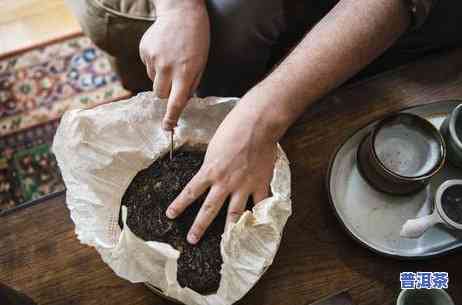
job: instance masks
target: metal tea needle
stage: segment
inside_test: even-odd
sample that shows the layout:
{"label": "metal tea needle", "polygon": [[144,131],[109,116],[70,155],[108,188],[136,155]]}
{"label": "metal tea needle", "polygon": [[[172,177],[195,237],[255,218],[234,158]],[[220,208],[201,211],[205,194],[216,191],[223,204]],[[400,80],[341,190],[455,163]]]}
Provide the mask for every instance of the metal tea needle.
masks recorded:
{"label": "metal tea needle", "polygon": [[174,130],[172,129],[170,132],[170,160],[174,159],[173,158],[174,143],[173,138],[174,134]]}

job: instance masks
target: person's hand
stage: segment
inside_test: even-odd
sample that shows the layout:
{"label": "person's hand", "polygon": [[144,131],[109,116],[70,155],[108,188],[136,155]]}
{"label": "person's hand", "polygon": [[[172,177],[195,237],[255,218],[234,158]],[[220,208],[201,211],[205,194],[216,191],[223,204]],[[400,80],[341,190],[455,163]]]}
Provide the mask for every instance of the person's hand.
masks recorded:
{"label": "person's hand", "polygon": [[227,213],[227,223],[236,222],[245,210],[248,198],[252,197],[255,204],[269,196],[269,186],[271,181],[277,148],[275,141],[269,139],[267,132],[262,124],[258,124],[258,119],[253,118],[247,107],[240,109],[238,105],[226,118],[220,126],[209,144],[202,167],[180,194],[170,205],[166,212],[167,217],[174,218],[178,216],[203,193],[210,189],[208,194],[188,234],[187,239],[189,243],[196,244],[201,238],[208,227],[217,215],[228,196],[230,201]]}
{"label": "person's hand", "polygon": [[166,0],[155,1],[157,19],[142,37],[139,48],[141,58],[146,67],[148,75],[153,82],[153,93],[160,98],[168,98],[167,111],[162,123],[162,129],[171,130],[176,126],[177,121],[189,98],[197,87],[199,83],[207,61],[210,41],[210,28],[208,15],[204,0],[184,0],[180,1]]}

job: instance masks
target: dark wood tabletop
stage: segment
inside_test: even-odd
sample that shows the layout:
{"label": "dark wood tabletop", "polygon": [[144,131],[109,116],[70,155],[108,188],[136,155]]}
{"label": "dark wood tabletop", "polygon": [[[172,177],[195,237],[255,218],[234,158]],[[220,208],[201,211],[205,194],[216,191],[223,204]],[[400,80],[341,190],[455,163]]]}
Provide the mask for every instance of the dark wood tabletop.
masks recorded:
{"label": "dark wood tabletop", "polygon": [[[329,204],[324,181],[331,155],[339,144],[357,129],[369,122],[386,114],[408,106],[429,103],[437,100],[462,98],[462,49],[425,59],[417,63],[338,89],[309,110],[289,131],[281,143],[291,162],[292,180],[293,215],[286,226],[283,241],[274,263],[258,284],[238,304],[273,305],[286,305],[309,304],[329,294],[348,288],[356,305],[393,305],[400,290],[399,272],[407,271],[449,271],[449,292],[457,304],[462,304],[462,251],[457,251],[441,257],[418,261],[401,261],[376,254],[361,246],[348,235],[335,217]],[[20,210],[0,218],[0,282],[19,289],[35,299],[38,304],[69,305],[105,305],[147,305],[164,304],[168,302],[154,295],[141,284],[134,285],[118,277],[102,261],[94,249],[80,244],[74,233],[74,227],[64,202],[64,195]]]}

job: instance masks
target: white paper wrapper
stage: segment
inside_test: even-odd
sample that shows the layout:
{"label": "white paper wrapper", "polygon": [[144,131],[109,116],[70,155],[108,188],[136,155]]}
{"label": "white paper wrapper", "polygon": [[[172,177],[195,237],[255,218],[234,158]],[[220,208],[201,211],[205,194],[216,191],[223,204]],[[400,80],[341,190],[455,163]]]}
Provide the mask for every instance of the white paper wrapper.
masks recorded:
{"label": "white paper wrapper", "polygon": [[[284,226],[291,213],[290,188],[290,171],[287,159],[280,146],[271,184],[272,196],[255,206],[251,212],[245,212],[236,224],[228,227],[222,238],[221,251],[223,257],[222,274],[220,286],[216,294],[203,296],[188,288],[181,288],[176,280],[177,260],[179,252],[166,243],[150,241],[146,242],[135,236],[126,225],[121,232],[118,221],[122,196],[135,175],[169,150],[169,140],[159,126],[165,111],[165,101],[156,98],[150,93],[143,93],[124,101],[102,105],[89,110],[71,110],[63,116],[54,140],[53,148],[67,188],[67,203],[78,237],[81,242],[95,247],[104,261],[121,277],[134,283],[145,282],[161,289],[166,295],[189,305],[197,304],[226,305],[234,303],[247,293],[271,264],[279,246]],[[192,98],[182,115],[175,133],[175,148],[187,144],[207,144],[218,126],[238,99],[209,97],[205,99]],[[125,207],[122,212],[125,220]]]}

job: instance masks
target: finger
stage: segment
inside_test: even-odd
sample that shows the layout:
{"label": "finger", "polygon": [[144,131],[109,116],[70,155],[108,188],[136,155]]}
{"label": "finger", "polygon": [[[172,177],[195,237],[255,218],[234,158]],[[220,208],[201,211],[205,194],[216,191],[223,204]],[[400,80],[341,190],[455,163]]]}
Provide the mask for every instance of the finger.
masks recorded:
{"label": "finger", "polygon": [[255,191],[252,195],[254,203],[254,205],[258,204],[260,202],[269,197],[269,186],[265,185],[265,186],[260,188],[259,190]]}
{"label": "finger", "polygon": [[169,71],[168,70],[164,70],[164,71],[156,73],[155,79],[153,83],[153,91],[155,95],[156,96],[160,98],[166,98],[169,96],[171,88],[171,75]]}
{"label": "finger", "polygon": [[203,72],[201,72],[195,79],[192,86],[190,91],[192,95],[195,92],[199,85],[202,77]]}
{"label": "finger", "polygon": [[177,197],[169,206],[166,212],[166,216],[171,219],[173,219],[177,217],[190,205],[201,195],[206,191],[209,186],[209,184],[200,170],[190,181],[182,191]]}
{"label": "finger", "polygon": [[202,237],[206,230],[215,218],[223,205],[228,193],[224,191],[219,187],[216,186],[212,187],[198,213],[190,230],[188,234],[187,239],[190,244],[196,244]]}
{"label": "finger", "polygon": [[156,73],[155,72],[154,65],[152,64],[151,63],[149,59],[145,59],[145,64],[148,77],[152,80],[150,81],[154,81]]}
{"label": "finger", "polygon": [[147,55],[146,57],[147,52],[146,48],[144,46],[146,45],[145,41],[146,37],[147,36],[143,35],[140,40],[140,42],[138,48],[138,54],[142,62],[146,65],[146,61]]}
{"label": "finger", "polygon": [[227,214],[227,226],[231,223],[236,223],[244,212],[245,210],[249,195],[245,193],[234,193],[231,198],[228,209]]}
{"label": "finger", "polygon": [[166,113],[162,122],[162,128],[168,131],[172,130],[177,124],[178,119],[186,105],[190,95],[190,86],[181,80],[174,80],[172,86],[171,94],[168,101]]}
{"label": "finger", "polygon": [[142,50],[141,46],[139,49],[139,57],[143,64],[146,65],[146,56],[143,55],[145,54],[144,50]]}

